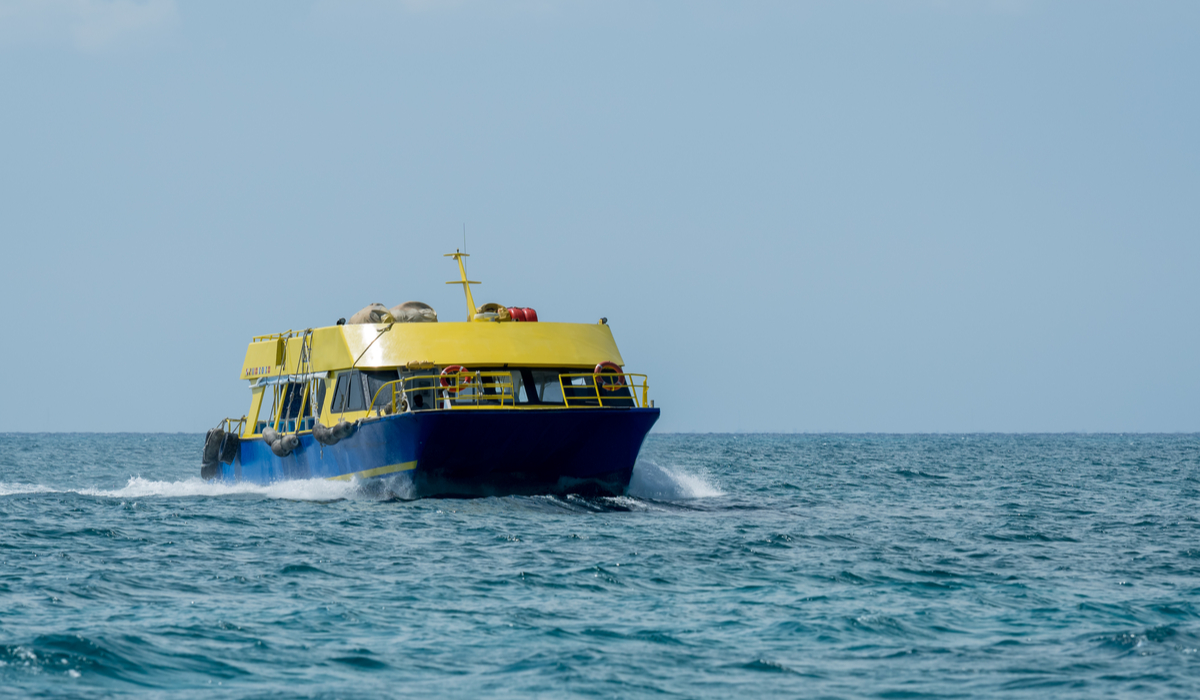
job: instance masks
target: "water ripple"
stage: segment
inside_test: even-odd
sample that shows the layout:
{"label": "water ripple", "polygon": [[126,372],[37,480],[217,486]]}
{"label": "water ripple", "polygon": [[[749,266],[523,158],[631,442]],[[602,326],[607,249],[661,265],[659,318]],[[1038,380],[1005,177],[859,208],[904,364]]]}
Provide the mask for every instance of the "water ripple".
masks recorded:
{"label": "water ripple", "polygon": [[416,501],[403,478],[380,483],[297,481],[264,486],[204,483],[196,477],[200,435],[0,435],[0,515],[0,686],[16,696],[341,697],[441,696],[762,697],[1192,697],[1200,695],[1200,534],[1200,436],[1004,435],[651,435],[628,494],[614,499],[548,496]]}

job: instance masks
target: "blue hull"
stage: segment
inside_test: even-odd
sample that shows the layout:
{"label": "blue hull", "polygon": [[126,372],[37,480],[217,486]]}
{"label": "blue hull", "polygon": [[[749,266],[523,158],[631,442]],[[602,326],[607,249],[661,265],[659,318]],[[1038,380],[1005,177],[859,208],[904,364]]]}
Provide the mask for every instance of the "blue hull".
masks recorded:
{"label": "blue hull", "polygon": [[287,457],[276,457],[260,438],[243,440],[234,464],[222,464],[219,478],[264,483],[293,479],[379,478],[404,472],[410,473],[418,496],[468,496],[553,493],[621,494],[627,488],[636,458],[647,433],[659,417],[658,408],[598,409],[556,410],[460,410],[405,413],[364,422],[355,434],[332,446],[322,446],[309,434],[299,435],[300,447]]}

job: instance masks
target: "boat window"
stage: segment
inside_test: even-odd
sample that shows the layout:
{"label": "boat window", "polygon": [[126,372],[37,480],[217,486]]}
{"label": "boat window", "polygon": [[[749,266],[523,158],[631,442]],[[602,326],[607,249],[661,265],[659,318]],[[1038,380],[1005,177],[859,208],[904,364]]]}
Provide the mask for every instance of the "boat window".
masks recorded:
{"label": "boat window", "polygon": [[[560,392],[566,392],[567,396],[571,401],[570,406],[586,405],[597,405],[598,403],[595,398],[596,394],[592,378],[589,374],[588,376],[561,377]],[[585,373],[586,370],[575,370],[567,369],[562,371],[563,374],[576,374]]]}
{"label": "boat window", "polygon": [[364,396],[365,387],[364,387],[361,373],[357,371],[353,371],[350,376],[347,398],[345,406],[345,411],[361,411],[366,410],[366,400]]}
{"label": "boat window", "polygon": [[363,396],[364,390],[360,371],[355,370],[339,374],[334,390],[334,397],[330,412],[337,413],[352,411],[361,411],[366,409],[366,401]]}
{"label": "boat window", "polygon": [[349,382],[349,375],[342,374],[337,377],[334,390],[334,396],[331,405],[331,412],[338,413],[342,412],[344,409],[345,400]]}
{"label": "boat window", "polygon": [[323,410],[326,393],[326,385],[325,380],[319,378],[316,382],[316,399],[314,405],[317,415],[320,415],[321,411]]}
{"label": "boat window", "polygon": [[407,380],[404,385],[409,403],[413,410],[421,410],[437,408],[438,403],[436,386],[439,382],[433,370],[404,372],[403,377]]}
{"label": "boat window", "polygon": [[[514,399],[502,399],[494,395],[502,392],[495,387],[478,388],[472,384],[464,387],[458,395],[451,395],[441,388],[439,378],[434,370],[351,370],[337,375],[329,411],[336,413],[368,410],[368,402],[374,399],[376,403],[369,408],[375,410],[391,403],[391,391],[381,391],[385,385],[403,378],[403,387],[411,410],[441,409],[444,400],[477,402],[481,405],[501,405]],[[603,404],[596,398],[597,391],[588,368],[561,368],[549,369],[478,367],[470,371],[508,373],[516,405],[550,404],[560,406],[565,404],[563,383],[572,406],[605,405],[624,405],[632,400],[629,388],[623,387],[602,395]],[[324,385],[318,382],[318,407],[322,405]],[[581,376],[564,379],[560,382],[561,374],[577,374]],[[506,377],[488,377],[488,382],[500,381]]]}
{"label": "boat window", "polygon": [[384,370],[382,371],[367,371],[362,373],[366,379],[367,385],[367,396],[373,398],[380,394],[372,405],[372,409],[391,404],[392,397],[391,390],[380,393],[380,389],[386,384],[395,381],[400,378],[397,370]]}
{"label": "boat window", "polygon": [[532,370],[532,377],[538,395],[538,399],[543,403],[563,403],[562,393],[559,381],[559,370]]}
{"label": "boat window", "polygon": [[516,394],[515,401],[522,404],[530,403],[524,378],[524,372],[521,370],[512,370],[511,373],[513,386]]}
{"label": "boat window", "polygon": [[279,389],[278,385],[268,385],[263,388],[263,395],[255,424],[254,433],[261,433],[266,427],[270,427],[274,424],[276,397],[278,393]]}
{"label": "boat window", "polygon": [[540,400],[538,393],[538,389],[533,375],[532,370],[528,369],[514,370],[514,380],[519,388],[520,403],[539,404]]}
{"label": "boat window", "polygon": [[[312,416],[311,402],[304,401],[304,395],[305,383],[298,383],[294,382],[280,385],[283,389],[280,401],[281,411],[281,419],[290,420],[298,418],[306,418]],[[303,415],[300,414],[303,403]]]}

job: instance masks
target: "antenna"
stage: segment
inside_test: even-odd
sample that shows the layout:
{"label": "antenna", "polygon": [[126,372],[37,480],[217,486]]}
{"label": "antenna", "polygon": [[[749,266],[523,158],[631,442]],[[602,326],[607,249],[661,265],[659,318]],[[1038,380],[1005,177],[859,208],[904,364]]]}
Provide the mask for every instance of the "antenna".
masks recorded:
{"label": "antenna", "polygon": [[468,280],[462,260],[463,257],[470,257],[464,252],[457,251],[453,254],[446,254],[445,257],[452,257],[457,261],[460,272],[461,281],[453,281],[445,283],[447,284],[459,284],[463,285],[466,298],[467,312],[467,320],[471,322],[478,310],[474,303],[470,287],[471,284],[481,284],[481,282]]}
{"label": "antenna", "polygon": [[467,252],[466,239],[466,227],[464,221],[463,226],[463,247],[462,252],[465,253]]}

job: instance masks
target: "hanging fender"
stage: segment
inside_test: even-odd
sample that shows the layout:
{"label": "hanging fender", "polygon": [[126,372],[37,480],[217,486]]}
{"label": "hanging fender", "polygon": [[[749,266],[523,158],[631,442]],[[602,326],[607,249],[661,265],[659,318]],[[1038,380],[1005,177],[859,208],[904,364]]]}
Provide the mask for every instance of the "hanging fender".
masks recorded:
{"label": "hanging fender", "polygon": [[213,428],[207,432],[202,453],[201,478],[207,480],[215,478],[220,474],[220,460],[222,443],[226,432],[220,428]]}
{"label": "hanging fender", "polygon": [[332,427],[328,427],[318,422],[313,427],[313,438],[323,445],[329,446],[334,445],[342,440],[352,436],[356,431],[361,421],[357,421],[350,423],[340,418],[339,422]]}
{"label": "hanging fender", "polygon": [[292,453],[300,444],[299,438],[293,434],[282,435],[270,428],[263,429],[262,436],[264,441],[275,455],[280,457],[284,457]]}

